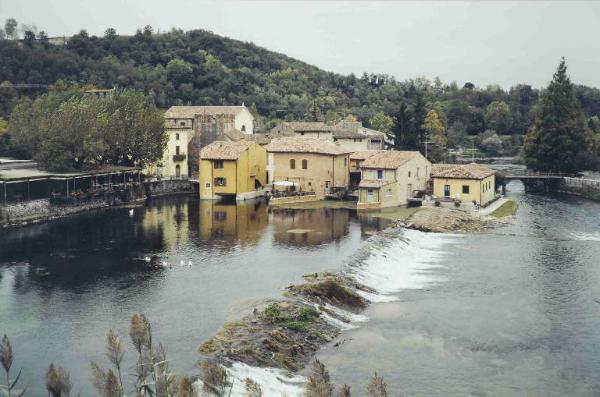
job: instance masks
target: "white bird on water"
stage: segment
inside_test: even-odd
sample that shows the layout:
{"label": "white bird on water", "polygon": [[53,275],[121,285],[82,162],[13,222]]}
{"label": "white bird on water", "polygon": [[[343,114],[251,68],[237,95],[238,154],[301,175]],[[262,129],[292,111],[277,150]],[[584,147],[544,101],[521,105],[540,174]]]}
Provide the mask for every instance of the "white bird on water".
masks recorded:
{"label": "white bird on water", "polygon": [[130,209],[129,212],[129,216],[133,216],[134,214],[134,209]]}
{"label": "white bird on water", "polygon": [[192,267],[193,263],[192,265],[192,261],[188,261],[188,267]]}
{"label": "white bird on water", "polygon": [[181,260],[180,263],[181,266],[184,266],[185,264],[183,260]]}
{"label": "white bird on water", "polygon": [[150,261],[151,263],[151,258],[147,256],[145,257],[144,258],[145,262],[149,263]]}

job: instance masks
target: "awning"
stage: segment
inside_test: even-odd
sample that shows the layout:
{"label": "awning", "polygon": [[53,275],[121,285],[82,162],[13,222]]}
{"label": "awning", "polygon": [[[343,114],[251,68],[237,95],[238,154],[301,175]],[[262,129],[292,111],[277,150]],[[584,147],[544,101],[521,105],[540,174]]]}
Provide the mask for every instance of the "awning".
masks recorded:
{"label": "awning", "polygon": [[294,182],[288,181],[276,181],[278,182],[273,182],[274,187],[275,186],[290,187],[294,186],[298,186],[299,184]]}

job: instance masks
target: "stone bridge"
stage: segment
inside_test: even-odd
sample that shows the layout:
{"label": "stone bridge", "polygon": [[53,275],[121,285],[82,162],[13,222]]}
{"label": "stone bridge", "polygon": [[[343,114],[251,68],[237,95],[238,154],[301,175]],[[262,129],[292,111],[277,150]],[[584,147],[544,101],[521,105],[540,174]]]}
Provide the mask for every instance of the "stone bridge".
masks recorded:
{"label": "stone bridge", "polygon": [[572,178],[577,176],[573,174],[550,172],[536,172],[525,170],[520,171],[512,171],[504,174],[500,173],[497,174],[497,186],[501,187],[504,195],[506,191],[506,186],[510,181],[519,180],[523,183],[526,192],[554,192],[559,190],[565,178]]}

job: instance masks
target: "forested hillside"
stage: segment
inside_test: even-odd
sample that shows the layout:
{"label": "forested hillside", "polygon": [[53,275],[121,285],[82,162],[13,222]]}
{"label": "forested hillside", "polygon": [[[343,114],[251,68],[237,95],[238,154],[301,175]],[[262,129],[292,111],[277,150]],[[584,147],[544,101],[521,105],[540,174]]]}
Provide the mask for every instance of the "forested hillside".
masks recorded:
{"label": "forested hillside", "polygon": [[[15,84],[52,84],[58,80],[103,88],[117,87],[138,89],[152,95],[160,108],[181,104],[247,104],[259,118],[262,128],[268,128],[278,119],[320,119],[332,121],[352,114],[370,126],[398,135],[400,147],[414,148],[420,145],[425,130],[423,124],[428,113],[433,110],[442,122],[445,138],[440,141],[443,146],[455,147],[477,145],[490,154],[506,154],[515,151],[532,122],[540,92],[524,83],[505,90],[495,85],[481,88],[467,82],[462,88],[455,83],[444,84],[436,78],[433,82],[423,78],[398,81],[392,76],[380,74],[344,75],[329,72],[249,43],[226,38],[204,30],[183,31],[175,29],[166,33],[155,33],[148,25],[132,36],[118,35],[114,29],[107,29],[103,37],[89,36],[85,30],[71,37],[66,45],[52,45],[44,33],[23,32],[21,37],[0,35],[0,117],[7,118],[20,96],[34,96],[44,91],[36,88],[16,88]],[[600,89],[576,86],[575,91],[587,118],[600,115]]]}

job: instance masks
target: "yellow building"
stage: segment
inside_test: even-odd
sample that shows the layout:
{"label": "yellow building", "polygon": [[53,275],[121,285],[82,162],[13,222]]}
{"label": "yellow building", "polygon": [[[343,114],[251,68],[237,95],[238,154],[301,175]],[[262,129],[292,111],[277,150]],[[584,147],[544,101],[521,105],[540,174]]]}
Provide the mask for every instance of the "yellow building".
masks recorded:
{"label": "yellow building", "polygon": [[253,142],[243,140],[235,142],[213,142],[202,149],[200,153],[200,164],[199,193],[201,199],[218,199],[224,197],[235,197],[237,201],[262,196],[265,192],[263,188],[267,181],[266,166],[266,152],[264,148]]}
{"label": "yellow building", "polygon": [[329,141],[316,138],[294,137],[286,137],[273,140],[265,147],[268,153],[269,183],[288,181],[294,183],[297,189],[304,192],[314,192],[318,199],[328,194],[349,189],[349,151]]}
{"label": "yellow building", "polygon": [[359,187],[359,197],[357,205],[357,209],[368,209],[407,205],[410,199],[415,197],[419,191],[424,193],[432,166],[430,162],[417,151],[393,151],[381,150],[372,152],[360,160],[361,176]]}
{"label": "yellow building", "polygon": [[433,170],[431,176],[433,183],[433,196],[440,198],[458,199],[463,202],[475,202],[480,205],[485,205],[490,202],[495,198],[495,171],[484,165],[472,163],[464,165],[439,164],[433,165]]}

